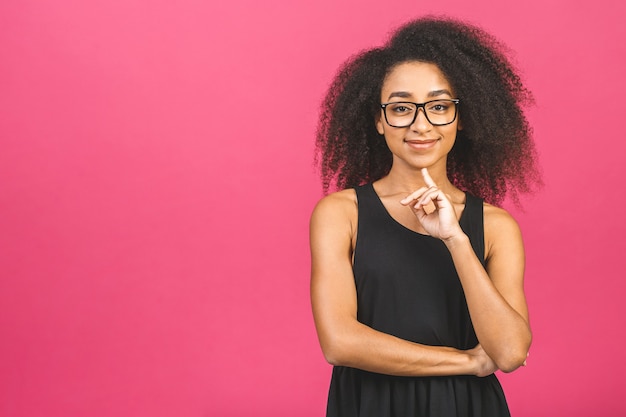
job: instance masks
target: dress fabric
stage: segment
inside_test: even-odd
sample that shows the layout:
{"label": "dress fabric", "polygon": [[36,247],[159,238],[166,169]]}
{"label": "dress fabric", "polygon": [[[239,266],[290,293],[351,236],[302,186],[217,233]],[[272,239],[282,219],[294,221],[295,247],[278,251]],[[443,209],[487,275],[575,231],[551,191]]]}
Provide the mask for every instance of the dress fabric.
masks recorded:
{"label": "dress fabric", "polygon": [[[453,347],[464,350],[474,348],[478,343],[469,314],[463,290],[449,252],[439,239],[417,233],[403,226],[391,217],[370,183],[356,188],[358,203],[358,228],[353,267],[358,297],[358,320],[374,329],[420,344]],[[501,385],[494,374],[482,378],[469,375],[434,377],[402,377],[373,373],[353,368],[335,366],[332,373],[327,410],[327,417],[497,417],[510,415]],[[473,248],[479,259],[484,262],[484,236],[482,200],[466,193],[466,204],[460,220],[461,227],[469,237]]]}

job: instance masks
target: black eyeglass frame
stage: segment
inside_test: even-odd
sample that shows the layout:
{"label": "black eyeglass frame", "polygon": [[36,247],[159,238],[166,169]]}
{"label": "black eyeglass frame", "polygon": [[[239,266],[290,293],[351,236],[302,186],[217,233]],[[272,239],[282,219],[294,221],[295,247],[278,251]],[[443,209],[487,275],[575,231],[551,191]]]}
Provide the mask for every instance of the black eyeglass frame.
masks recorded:
{"label": "black eyeglass frame", "polygon": [[[427,120],[431,125],[436,126],[443,126],[448,125],[452,123],[456,120],[458,113],[458,106],[461,100],[457,99],[439,99],[435,100],[431,100],[423,103],[418,103],[406,101],[396,102],[383,103],[380,105],[383,110],[385,120],[389,126],[399,128],[403,128],[411,126],[415,121],[419,112],[419,109],[422,108],[425,116]],[[393,104],[411,104],[416,106],[415,114],[414,115],[412,121],[408,124],[401,126],[392,125],[388,120],[386,110],[387,106]],[[450,122],[440,124],[432,122],[428,116],[425,106],[433,102],[451,102],[455,104],[455,111],[454,116]]]}

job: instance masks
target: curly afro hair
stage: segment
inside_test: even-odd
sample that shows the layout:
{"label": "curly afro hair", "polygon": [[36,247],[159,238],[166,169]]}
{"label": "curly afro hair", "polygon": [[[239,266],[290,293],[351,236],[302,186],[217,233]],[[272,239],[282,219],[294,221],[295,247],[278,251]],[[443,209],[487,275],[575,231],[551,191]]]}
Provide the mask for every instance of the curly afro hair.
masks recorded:
{"label": "curly afro hair", "polygon": [[461,102],[459,112],[464,128],[457,133],[457,140],[447,159],[448,176],[454,185],[494,204],[500,204],[507,194],[517,203],[519,192],[528,193],[541,184],[531,129],[522,109],[533,102],[531,93],[524,87],[515,69],[507,57],[507,49],[493,37],[478,27],[454,19],[426,17],[412,21],[398,29],[384,46],[364,51],[350,58],[339,71],[331,85],[322,104],[316,139],[316,163],[320,169],[324,192],[352,187],[380,179],[391,169],[392,154],[375,128],[375,120],[380,114],[380,95],[385,76],[399,63],[414,61],[433,63],[443,72]]}

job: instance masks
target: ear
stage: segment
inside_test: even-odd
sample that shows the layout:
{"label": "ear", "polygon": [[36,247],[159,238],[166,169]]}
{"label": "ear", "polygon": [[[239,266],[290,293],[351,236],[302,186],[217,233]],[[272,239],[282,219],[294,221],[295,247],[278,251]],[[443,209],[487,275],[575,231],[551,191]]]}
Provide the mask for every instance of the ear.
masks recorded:
{"label": "ear", "polygon": [[381,114],[379,114],[376,118],[375,122],[376,124],[376,128],[378,132],[380,135],[384,135],[384,123],[382,120]]}

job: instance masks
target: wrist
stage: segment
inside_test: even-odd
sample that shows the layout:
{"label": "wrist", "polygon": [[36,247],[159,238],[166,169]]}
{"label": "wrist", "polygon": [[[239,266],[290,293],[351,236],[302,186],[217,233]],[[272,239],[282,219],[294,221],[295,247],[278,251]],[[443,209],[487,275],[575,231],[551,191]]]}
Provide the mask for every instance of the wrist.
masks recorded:
{"label": "wrist", "polygon": [[468,374],[475,376],[476,376],[480,375],[482,368],[481,364],[477,355],[470,354],[468,350],[467,356],[468,362]]}
{"label": "wrist", "polygon": [[455,373],[459,375],[477,375],[480,371],[480,364],[475,354],[473,354],[473,350],[461,350],[454,348],[450,348],[450,352],[455,356],[453,362],[456,368]]}
{"label": "wrist", "polygon": [[436,367],[436,372],[432,375],[477,375],[480,371],[480,364],[471,350],[462,350],[451,347],[435,346],[437,347],[430,347],[443,354],[438,361]]}
{"label": "wrist", "polygon": [[458,247],[466,245],[470,243],[469,238],[461,229],[459,232],[449,237],[442,240],[443,242],[450,251]]}

